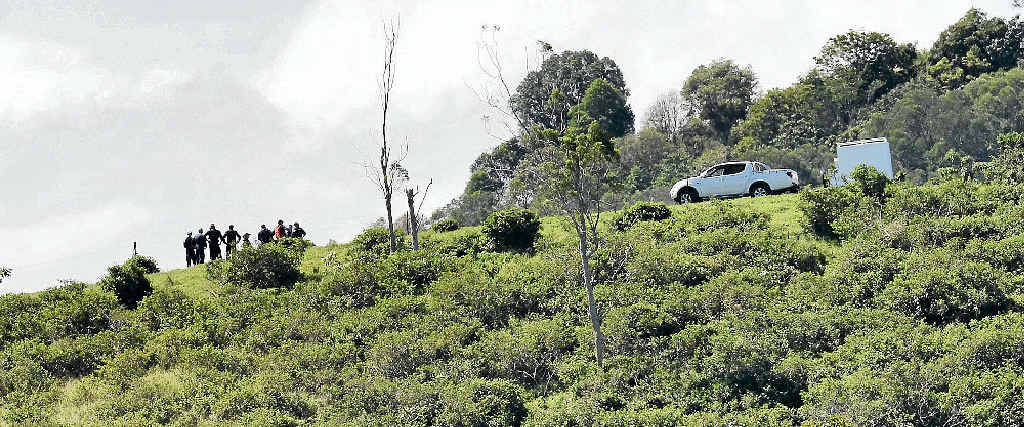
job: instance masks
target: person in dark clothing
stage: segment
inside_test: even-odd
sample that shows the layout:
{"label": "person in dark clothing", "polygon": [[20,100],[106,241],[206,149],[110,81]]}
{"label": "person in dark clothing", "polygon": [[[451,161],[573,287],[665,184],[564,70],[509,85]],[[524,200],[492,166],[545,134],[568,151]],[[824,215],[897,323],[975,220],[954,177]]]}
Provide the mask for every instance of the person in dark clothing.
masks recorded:
{"label": "person in dark clothing", "polygon": [[230,257],[233,252],[237,250],[237,245],[241,236],[240,236],[238,232],[234,230],[234,226],[230,224],[228,230],[224,233],[223,237],[223,241],[225,244],[225,256]]}
{"label": "person in dark clothing", "polygon": [[205,234],[208,241],[210,256],[211,261],[221,258],[220,243],[223,237],[220,231],[216,229],[214,224],[211,224],[209,230]]}
{"label": "person in dark clothing", "polygon": [[261,229],[258,233],[257,238],[261,245],[268,243],[272,240],[273,234],[269,229],[267,229],[266,225],[261,225]]}
{"label": "person in dark clothing", "polygon": [[244,233],[242,237],[242,248],[245,249],[250,249],[252,248],[252,244],[250,241],[249,236],[252,234],[248,233]]}
{"label": "person in dark clothing", "polygon": [[205,253],[206,245],[206,240],[204,237],[204,233],[202,228],[200,228],[197,235],[193,237],[193,242],[196,255],[196,264],[204,264]]}
{"label": "person in dark clothing", "polygon": [[193,239],[193,232],[188,232],[183,244],[185,250],[186,256],[186,261],[187,267],[191,267],[196,259],[195,249]]}
{"label": "person in dark clothing", "polygon": [[274,232],[274,236],[275,240],[278,240],[287,237],[287,230],[284,224],[283,220],[279,219],[278,224],[275,228]]}
{"label": "person in dark clothing", "polygon": [[292,237],[300,238],[300,239],[305,237],[306,233],[300,226],[299,223],[295,222],[293,230],[292,233]]}

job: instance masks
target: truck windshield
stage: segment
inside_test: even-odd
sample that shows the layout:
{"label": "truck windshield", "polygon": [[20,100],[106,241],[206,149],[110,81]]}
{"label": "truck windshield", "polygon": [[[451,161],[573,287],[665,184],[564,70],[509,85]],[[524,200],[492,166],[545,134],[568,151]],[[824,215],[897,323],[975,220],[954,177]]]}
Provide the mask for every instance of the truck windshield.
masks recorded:
{"label": "truck windshield", "polygon": [[720,176],[724,170],[724,166],[716,166],[706,170],[706,171],[701,174],[702,177],[705,177]]}

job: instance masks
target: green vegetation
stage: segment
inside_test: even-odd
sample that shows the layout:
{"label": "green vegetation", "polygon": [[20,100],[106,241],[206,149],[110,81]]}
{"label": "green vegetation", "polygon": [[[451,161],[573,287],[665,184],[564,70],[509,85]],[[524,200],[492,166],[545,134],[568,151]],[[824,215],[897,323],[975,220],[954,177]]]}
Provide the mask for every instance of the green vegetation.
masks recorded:
{"label": "green vegetation", "polygon": [[295,238],[284,238],[271,245],[262,245],[258,247],[247,247],[237,251],[229,259],[220,259],[213,261],[206,265],[207,278],[215,282],[225,284],[230,283],[245,286],[251,288],[265,288],[290,287],[301,278],[298,265],[303,253],[309,246],[309,242]]}
{"label": "green vegetation", "polygon": [[[658,204],[604,216],[598,231],[603,243],[591,262],[607,347],[603,370],[596,365],[584,286],[579,286],[576,232],[566,217],[543,217],[533,253],[495,251],[479,227],[423,232],[423,249],[389,254],[387,230],[370,230],[348,244],[314,247],[272,245],[251,255],[293,251],[302,275],[292,286],[270,287],[248,284],[245,275],[223,275],[224,285],[204,279],[211,266],[147,275],[154,289],[130,311],[105,287],[70,284],[39,293],[0,296],[0,419],[9,424],[109,424],[554,425],[859,425],[1004,425],[1020,418],[1024,338],[1024,245],[1020,220],[1024,188],[956,180],[923,185],[884,184],[881,198],[862,193],[856,185],[775,196],[672,206],[666,219]],[[616,219],[649,210],[658,214],[619,230]],[[242,267],[243,256],[229,261]]]}
{"label": "green vegetation", "polygon": [[624,231],[636,224],[642,221],[661,220],[671,217],[671,212],[664,203],[638,202],[617,216],[615,222],[615,226],[618,231]]}
{"label": "green vegetation", "polygon": [[453,218],[445,218],[435,223],[431,226],[431,230],[438,232],[449,232],[458,230],[460,226],[459,222]]}
{"label": "green vegetation", "polygon": [[[0,295],[0,423],[18,425],[407,425],[418,426],[760,425],[1014,426],[1024,419],[1024,155],[1020,101],[1024,70],[1017,68],[1022,24],[971,11],[925,52],[883,34],[853,31],[832,38],[796,84],[757,96],[754,71],[724,59],[698,68],[676,93],[662,98],[636,133],[624,80],[615,62],[587,51],[545,52],[545,61],[522,80],[509,102],[522,131],[476,161],[464,193],[439,213],[414,250],[408,235],[370,228],[348,243],[315,248],[296,238],[238,252],[232,259],[159,274],[152,259],[132,258],[95,286],[72,282],[40,293]],[[667,187],[686,172],[729,158],[747,157],[794,169],[814,181],[840,139],[888,135],[901,179],[890,180],[872,168],[858,167],[849,186],[805,189],[798,194],[665,206]]]}
{"label": "green vegetation", "polygon": [[534,212],[523,209],[506,209],[492,213],[483,223],[482,232],[489,237],[497,249],[503,251],[527,251],[532,250],[540,231],[541,223]]}
{"label": "green vegetation", "polygon": [[100,286],[105,290],[112,292],[123,306],[133,310],[142,298],[152,293],[152,286],[146,275],[160,272],[156,262],[151,258],[139,256],[134,256],[120,266],[113,266],[108,269],[109,275],[101,281]]}

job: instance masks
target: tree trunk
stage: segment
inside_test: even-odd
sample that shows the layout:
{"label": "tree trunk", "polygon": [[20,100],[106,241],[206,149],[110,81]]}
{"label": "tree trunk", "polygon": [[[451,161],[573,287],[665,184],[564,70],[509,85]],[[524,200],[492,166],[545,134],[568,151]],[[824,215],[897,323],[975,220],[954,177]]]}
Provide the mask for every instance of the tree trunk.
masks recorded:
{"label": "tree trunk", "polygon": [[390,249],[390,253],[396,252],[397,248],[397,244],[394,225],[393,221],[392,210],[392,202],[390,194],[385,194],[385,202],[386,208],[389,233]]}
{"label": "tree trunk", "polygon": [[730,151],[731,151],[730,147],[728,143],[729,139],[729,131],[726,131],[722,141],[725,159],[725,161],[729,161],[731,160],[730,155]]}
{"label": "tree trunk", "polygon": [[605,338],[601,330],[601,318],[594,295],[594,285],[591,271],[589,265],[589,247],[585,229],[583,233],[579,233],[580,241],[580,257],[582,266],[583,280],[587,293],[588,307],[589,315],[594,333],[595,354],[598,367],[603,369],[603,363],[605,348]]}
{"label": "tree trunk", "polygon": [[412,238],[412,242],[413,250],[418,250],[418,233],[419,229],[418,218],[416,217],[415,204],[415,192],[411,189],[406,189],[406,193],[409,212],[410,231]]}

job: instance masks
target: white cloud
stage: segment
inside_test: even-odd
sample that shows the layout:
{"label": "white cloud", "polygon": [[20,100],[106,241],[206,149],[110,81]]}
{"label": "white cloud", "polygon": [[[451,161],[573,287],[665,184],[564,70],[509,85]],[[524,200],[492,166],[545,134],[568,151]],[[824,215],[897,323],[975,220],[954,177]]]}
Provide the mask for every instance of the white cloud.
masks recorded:
{"label": "white cloud", "polygon": [[34,115],[67,103],[79,103],[87,101],[100,101],[109,96],[108,90],[114,79],[110,72],[87,62],[79,51],[68,46],[53,42],[41,41],[23,41],[8,37],[0,37],[0,120],[13,124],[28,120]]}
{"label": "white cloud", "polygon": [[[87,257],[98,249],[104,248],[114,241],[131,242],[126,233],[148,225],[152,216],[150,212],[129,201],[115,201],[84,212],[48,217],[32,224],[20,225],[6,223],[0,226],[0,236],[4,236],[5,245],[0,248],[0,259],[6,267],[12,268],[15,274],[3,283],[3,290],[36,288],[47,283],[32,283],[20,278],[37,279],[41,269],[53,277],[70,277],[81,271],[73,271],[64,266],[72,257]],[[127,242],[121,246],[127,248]]]}

